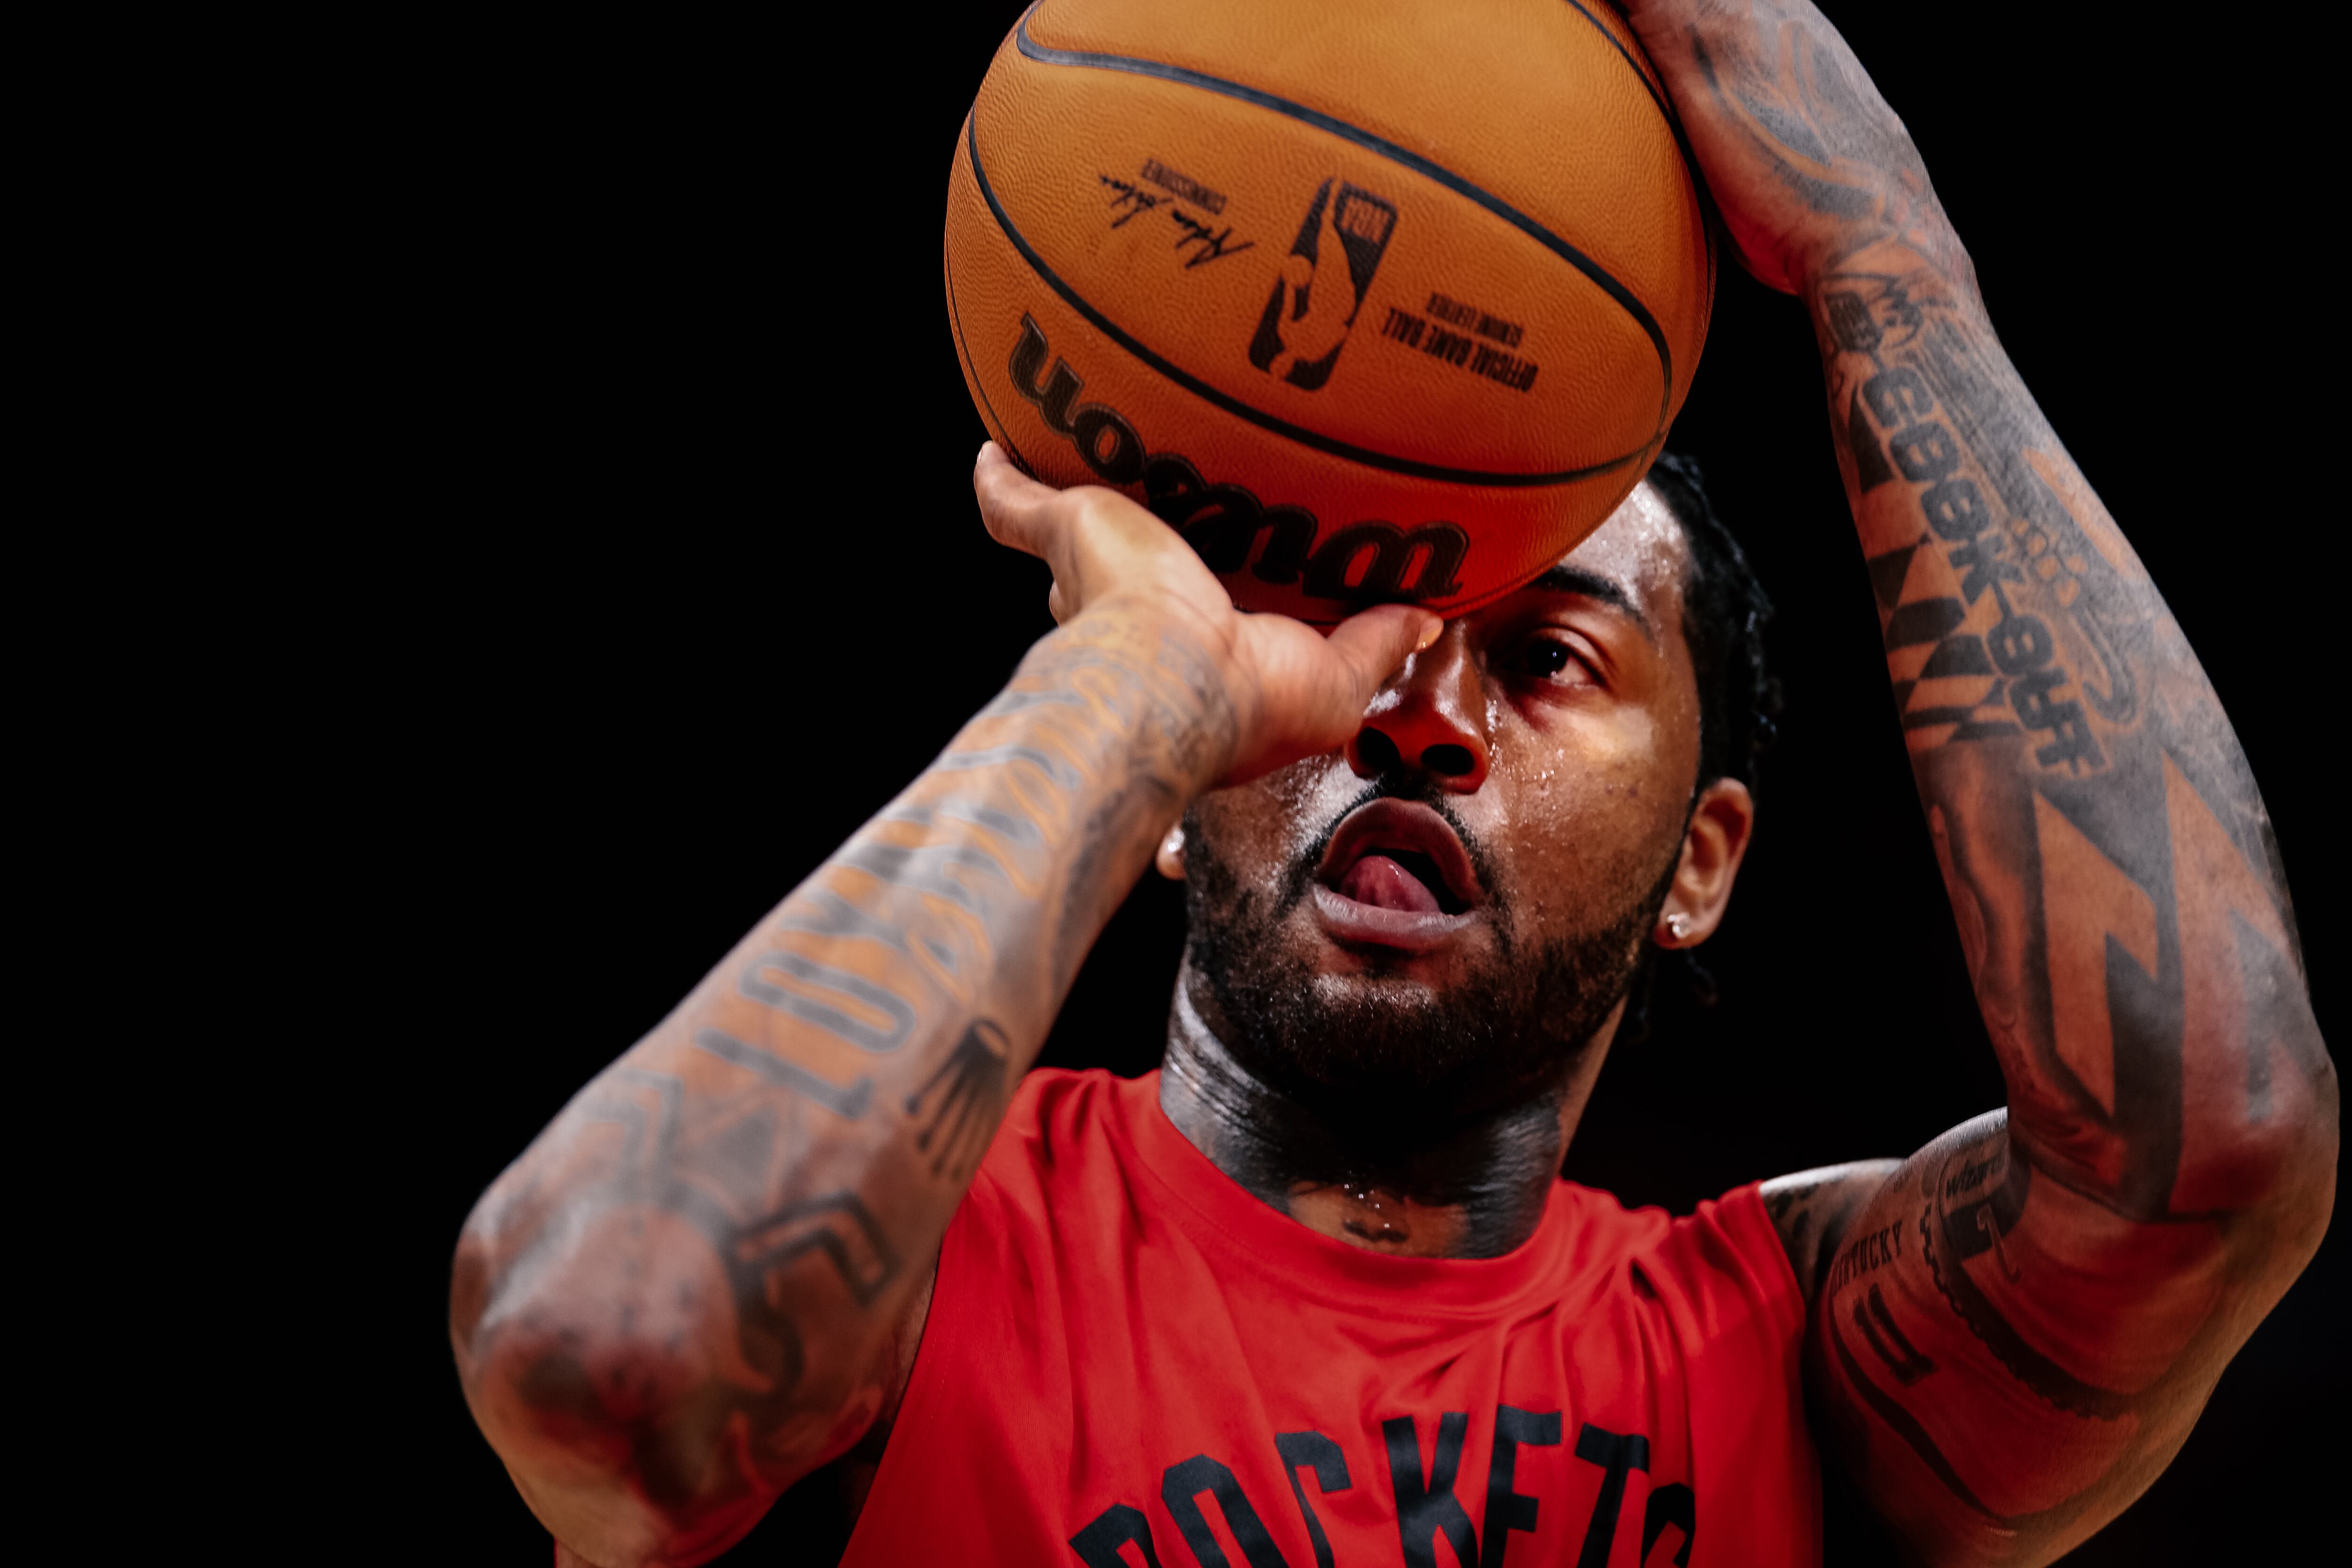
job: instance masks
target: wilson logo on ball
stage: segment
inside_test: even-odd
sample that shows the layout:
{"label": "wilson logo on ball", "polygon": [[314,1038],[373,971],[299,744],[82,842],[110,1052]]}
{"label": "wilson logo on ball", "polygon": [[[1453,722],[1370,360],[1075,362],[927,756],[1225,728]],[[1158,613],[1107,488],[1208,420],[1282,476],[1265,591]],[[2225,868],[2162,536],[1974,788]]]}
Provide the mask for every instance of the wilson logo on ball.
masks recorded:
{"label": "wilson logo on ball", "polygon": [[1318,390],[1327,383],[1393,232],[1398,211],[1391,204],[1352,184],[1327,179],[1318,189],[1263,312],[1249,351],[1254,366],[1304,390]]}
{"label": "wilson logo on ball", "polygon": [[1036,407],[1047,428],[1070,439],[1089,468],[1107,484],[1143,486],[1147,507],[1182,535],[1213,573],[1226,576],[1244,571],[1265,584],[1292,585],[1312,597],[1348,605],[1441,599],[1462,591],[1457,574],[1469,551],[1469,535],[1453,521],[1431,521],[1408,530],[1378,519],[1351,523],[1317,542],[1321,526],[1312,512],[1294,505],[1265,506],[1244,486],[1206,480],[1193,461],[1173,452],[1150,452],[1130,421],[1102,402],[1077,402],[1085,380],[1051,350],[1042,328],[1025,313],[1007,366],[1014,391]]}

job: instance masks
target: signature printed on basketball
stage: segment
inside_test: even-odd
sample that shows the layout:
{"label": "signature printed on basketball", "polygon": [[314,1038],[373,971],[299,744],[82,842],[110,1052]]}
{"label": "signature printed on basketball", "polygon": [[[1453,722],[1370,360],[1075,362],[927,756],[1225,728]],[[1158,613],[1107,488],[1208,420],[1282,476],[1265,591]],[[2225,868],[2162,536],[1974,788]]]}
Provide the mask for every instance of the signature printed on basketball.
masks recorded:
{"label": "signature printed on basketball", "polygon": [[1110,224],[1113,228],[1122,227],[1138,215],[1150,211],[1161,205],[1166,198],[1140,189],[1134,184],[1104,174],[1097,179],[1117,193],[1110,203],[1110,210],[1117,213],[1123,207],[1127,209]]}
{"label": "signature printed on basketball", "polygon": [[1254,242],[1245,240],[1233,245],[1226,244],[1233,233],[1232,226],[1213,233],[1209,226],[1177,209],[1171,213],[1177,226],[1187,231],[1177,242],[1178,250],[1195,244],[1200,247],[1186,261],[1187,269],[1218,258],[1253,247]]}
{"label": "signature printed on basketball", "polygon": [[1184,264],[1187,269],[1254,247],[1254,240],[1233,241],[1233,225],[1218,228],[1171,204],[1171,197],[1143,189],[1138,183],[1098,174],[1098,182],[1113,193],[1108,209],[1117,215],[1109,225],[1113,229],[1123,227],[1136,216],[1165,207],[1178,233],[1173,248],[1180,251],[1192,250]]}

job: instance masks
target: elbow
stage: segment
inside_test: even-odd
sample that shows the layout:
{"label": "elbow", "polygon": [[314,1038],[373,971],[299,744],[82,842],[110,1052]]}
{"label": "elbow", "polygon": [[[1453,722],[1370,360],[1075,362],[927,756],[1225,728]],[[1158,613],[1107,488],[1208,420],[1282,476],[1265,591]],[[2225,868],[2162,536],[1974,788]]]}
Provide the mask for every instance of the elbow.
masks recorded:
{"label": "elbow", "polygon": [[2280,1028],[2278,1043],[2252,1047],[2267,1055],[2267,1075],[2217,1099],[2222,1106],[2190,1104],[2171,1207],[2177,1212],[2194,1210],[2242,1215],[2307,1258],[2323,1235],[2332,1213],[2340,1139],[2338,1083],[2315,1026],[2305,1011],[2295,1020],[2300,1029]]}
{"label": "elbow", "polygon": [[2275,1200],[2285,1222],[2284,1234],[2298,1271],[2316,1251],[2332,1216],[2340,1150],[2340,1108],[2337,1079],[2314,1027],[2311,1036],[2316,1065],[2305,1107],[2281,1142],[2273,1175]]}
{"label": "elbow", "polygon": [[720,1258],[700,1231],[677,1215],[636,1207],[548,1220],[525,1245],[509,1247],[479,1213],[461,1238],[452,1271],[451,1341],[469,1408],[541,1522],[583,1558],[609,1566],[694,1563],[716,1554],[751,1528],[779,1492],[864,1429],[854,1381],[811,1364],[791,1320],[757,1295],[741,1300]]}
{"label": "elbow", "polygon": [[612,1568],[699,1562],[717,1553],[754,1523],[781,1486],[762,1487],[761,1456],[753,1451],[761,1396],[778,1391],[732,1341],[729,1293],[708,1248],[695,1248],[705,1261],[632,1246],[593,1224],[504,1258],[489,1227],[469,1223],[453,1266],[449,1330],[461,1384],[473,1416],[542,1525],[584,1560]]}
{"label": "elbow", "polygon": [[[711,1457],[720,1444],[690,1399],[692,1376],[659,1347],[638,1342],[593,1342],[550,1323],[504,1325],[459,1348],[462,1381],[469,1409],[524,1500],[545,1529],[581,1558],[604,1568],[645,1568],[699,1561],[710,1552],[692,1551],[690,1544],[715,1532],[722,1537],[714,1552],[740,1531],[727,1527],[751,1504],[740,1487],[713,1486]],[[757,1519],[757,1507],[750,1507],[741,1529]]]}
{"label": "elbow", "polygon": [[637,1568],[676,1561],[670,1544],[681,1523],[647,1493],[641,1477],[671,1475],[679,1467],[660,1461],[661,1434],[677,1425],[665,1393],[688,1382],[660,1347],[614,1331],[615,1314],[604,1305],[547,1290],[528,1257],[499,1269],[493,1245],[470,1224],[453,1261],[448,1331],[462,1391],[477,1424],[540,1523],[581,1559],[608,1568]]}

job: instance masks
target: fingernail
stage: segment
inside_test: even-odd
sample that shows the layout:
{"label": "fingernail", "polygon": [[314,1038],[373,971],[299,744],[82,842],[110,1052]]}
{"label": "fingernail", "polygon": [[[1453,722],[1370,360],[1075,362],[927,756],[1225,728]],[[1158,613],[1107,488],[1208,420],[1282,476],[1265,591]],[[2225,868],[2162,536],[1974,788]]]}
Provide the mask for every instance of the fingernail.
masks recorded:
{"label": "fingernail", "polygon": [[1435,642],[1442,634],[1444,626],[1443,619],[1433,617],[1425,626],[1416,642],[1414,652],[1424,651]]}

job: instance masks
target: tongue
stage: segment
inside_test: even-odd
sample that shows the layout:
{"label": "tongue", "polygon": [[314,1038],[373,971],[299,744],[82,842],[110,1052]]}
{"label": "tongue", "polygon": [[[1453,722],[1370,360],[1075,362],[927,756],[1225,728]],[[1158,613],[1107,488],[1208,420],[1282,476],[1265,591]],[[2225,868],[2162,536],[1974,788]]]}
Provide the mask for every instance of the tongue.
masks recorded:
{"label": "tongue", "polygon": [[1344,896],[1355,901],[1381,908],[1419,913],[1439,912],[1440,905],[1429,888],[1389,857],[1376,854],[1365,856],[1350,868],[1338,890]]}

